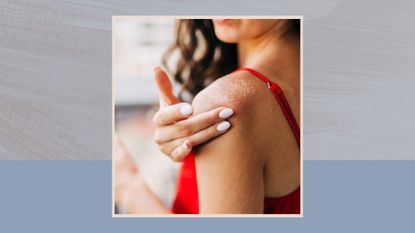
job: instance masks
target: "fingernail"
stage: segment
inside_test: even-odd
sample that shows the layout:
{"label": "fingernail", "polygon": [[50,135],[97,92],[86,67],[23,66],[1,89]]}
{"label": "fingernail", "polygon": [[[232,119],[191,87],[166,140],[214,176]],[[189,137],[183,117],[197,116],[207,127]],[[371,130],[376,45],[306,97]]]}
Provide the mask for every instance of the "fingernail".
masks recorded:
{"label": "fingernail", "polygon": [[225,121],[221,123],[218,125],[217,125],[216,129],[221,132],[225,131],[226,130],[230,127],[230,123],[227,121]]}
{"label": "fingernail", "polygon": [[221,112],[220,110],[219,116],[221,119],[225,119],[229,117],[233,114],[233,110],[229,108],[227,108],[223,109]]}
{"label": "fingernail", "polygon": [[184,104],[180,109],[180,111],[183,116],[187,116],[193,113],[191,112],[193,111],[191,106],[188,104]]}
{"label": "fingernail", "polygon": [[183,148],[187,150],[191,149],[190,143],[188,141],[184,141],[182,145]]}
{"label": "fingernail", "polygon": [[153,72],[155,72],[159,67],[158,66],[154,66],[153,68]]}

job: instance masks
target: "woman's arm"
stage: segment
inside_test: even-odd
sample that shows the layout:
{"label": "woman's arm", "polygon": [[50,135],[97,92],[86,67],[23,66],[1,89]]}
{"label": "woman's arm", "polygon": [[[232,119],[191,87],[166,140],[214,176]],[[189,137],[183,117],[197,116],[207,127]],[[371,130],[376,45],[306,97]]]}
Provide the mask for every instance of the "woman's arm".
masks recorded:
{"label": "woman's arm", "polygon": [[231,80],[231,77],[225,77],[215,82],[197,96],[193,102],[193,106],[196,112],[202,112],[223,104],[225,104],[235,110],[235,114],[231,121],[232,126],[228,133],[212,141],[197,148],[196,153],[196,168],[199,198],[200,213],[228,214],[253,213],[263,213],[264,193],[264,179],[263,175],[264,159],[260,150],[262,140],[257,130],[258,126],[256,122],[257,112],[255,108],[255,88],[251,88],[247,87],[243,77],[238,77],[238,80]]}

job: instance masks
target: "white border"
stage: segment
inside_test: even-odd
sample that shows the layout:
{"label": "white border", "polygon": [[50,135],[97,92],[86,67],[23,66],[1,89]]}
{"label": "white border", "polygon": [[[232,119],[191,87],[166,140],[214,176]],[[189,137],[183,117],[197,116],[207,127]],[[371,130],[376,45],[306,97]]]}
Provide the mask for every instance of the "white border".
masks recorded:
{"label": "white border", "polygon": [[[150,16],[112,16],[112,139],[115,134],[115,117],[114,84],[115,86],[114,77],[114,70],[115,58],[114,54],[115,44],[115,40],[114,31],[115,27],[114,20],[119,19],[125,19],[134,20],[167,18],[168,19],[198,19],[217,18],[240,19],[242,18],[247,19],[300,19],[300,28],[301,32],[300,39],[300,84],[301,88],[300,95],[300,155],[301,161],[300,165],[301,173],[301,183],[300,181],[301,193],[300,214],[115,214],[114,185],[114,165],[111,161],[112,167],[112,217],[115,218],[187,218],[303,218],[303,208],[304,204],[303,199],[304,188],[303,181],[303,106],[303,23],[304,21],[303,16],[228,16],[202,16],[198,15],[190,16],[167,16],[169,15],[157,16],[154,15]],[[114,155],[114,150],[111,143],[112,153],[112,158]]]}

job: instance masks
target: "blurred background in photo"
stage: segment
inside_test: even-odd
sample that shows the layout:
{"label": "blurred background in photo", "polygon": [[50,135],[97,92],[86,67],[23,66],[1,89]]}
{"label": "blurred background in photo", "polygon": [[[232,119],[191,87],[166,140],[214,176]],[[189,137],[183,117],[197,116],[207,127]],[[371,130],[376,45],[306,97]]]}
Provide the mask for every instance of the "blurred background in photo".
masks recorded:
{"label": "blurred background in photo", "polygon": [[158,106],[158,93],[153,78],[153,67],[160,64],[162,55],[171,42],[174,36],[174,19],[134,19],[121,17],[113,20],[114,26],[113,36],[114,42],[113,87],[115,107],[115,128],[116,132],[138,164],[141,173],[149,186],[160,199],[169,206],[174,195],[178,164],[174,163],[159,151],[156,144],[152,140],[153,130],[151,119]]}

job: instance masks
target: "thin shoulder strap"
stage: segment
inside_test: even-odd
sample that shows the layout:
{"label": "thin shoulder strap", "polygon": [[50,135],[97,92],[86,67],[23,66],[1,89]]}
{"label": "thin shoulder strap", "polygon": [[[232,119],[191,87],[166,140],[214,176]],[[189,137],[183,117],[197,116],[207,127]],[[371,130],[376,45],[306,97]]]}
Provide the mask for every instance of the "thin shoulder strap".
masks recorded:
{"label": "thin shoulder strap", "polygon": [[271,81],[263,75],[258,72],[255,70],[248,68],[243,67],[245,68],[240,68],[232,72],[233,73],[237,72],[238,71],[244,70],[249,72],[267,84],[267,86],[271,91],[275,97],[281,107],[286,119],[288,122],[293,132],[297,142],[299,146],[300,144],[300,130],[298,124],[288,103],[282,90],[279,85]]}

